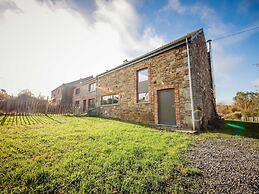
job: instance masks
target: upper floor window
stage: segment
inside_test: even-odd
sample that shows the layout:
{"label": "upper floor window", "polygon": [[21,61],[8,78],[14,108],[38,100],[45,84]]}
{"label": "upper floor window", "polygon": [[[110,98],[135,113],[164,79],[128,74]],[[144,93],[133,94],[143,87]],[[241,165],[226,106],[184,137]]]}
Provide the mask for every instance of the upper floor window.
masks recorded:
{"label": "upper floor window", "polygon": [[119,95],[109,95],[105,96],[102,96],[101,99],[101,105],[113,104],[117,104],[119,101]]}
{"label": "upper floor window", "polygon": [[96,83],[91,83],[93,84],[89,84],[89,91],[92,92],[96,90]]}
{"label": "upper floor window", "polygon": [[147,102],[149,99],[148,82],[148,68],[144,68],[146,69],[142,69],[137,72],[137,94],[138,102]]}
{"label": "upper floor window", "polygon": [[78,95],[80,94],[80,88],[78,88],[75,90],[75,94]]}

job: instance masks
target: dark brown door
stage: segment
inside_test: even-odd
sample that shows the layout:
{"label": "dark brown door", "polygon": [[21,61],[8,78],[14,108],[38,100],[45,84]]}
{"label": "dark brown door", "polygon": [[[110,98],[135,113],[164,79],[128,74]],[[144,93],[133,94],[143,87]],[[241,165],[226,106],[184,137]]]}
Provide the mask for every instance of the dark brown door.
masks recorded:
{"label": "dark brown door", "polygon": [[159,90],[158,93],[158,118],[159,124],[172,125],[176,125],[176,117],[175,98],[175,93],[174,89],[166,89],[164,90]]}
{"label": "dark brown door", "polygon": [[86,112],[86,100],[83,100],[83,112]]}

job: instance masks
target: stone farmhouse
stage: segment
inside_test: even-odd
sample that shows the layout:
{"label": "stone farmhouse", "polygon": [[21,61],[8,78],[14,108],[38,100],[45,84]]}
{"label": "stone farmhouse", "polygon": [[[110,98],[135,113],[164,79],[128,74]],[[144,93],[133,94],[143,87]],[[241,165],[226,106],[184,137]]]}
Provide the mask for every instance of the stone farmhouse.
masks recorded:
{"label": "stone farmhouse", "polygon": [[91,77],[91,78],[81,82],[74,88],[73,96],[72,100],[73,102],[72,104],[78,109],[76,110],[80,112],[78,113],[86,113],[92,110],[93,109],[95,109],[96,99],[96,79],[93,77]]}
{"label": "stone farmhouse", "polygon": [[103,117],[113,118],[156,127],[167,128],[185,129],[197,131],[202,128],[207,128],[217,117],[215,102],[213,79],[210,56],[207,47],[203,29],[199,29],[184,36],[163,46],[130,61],[126,61],[121,65],[87,80],[74,86],[74,91],[71,96],[73,104],[80,107],[80,111]]}

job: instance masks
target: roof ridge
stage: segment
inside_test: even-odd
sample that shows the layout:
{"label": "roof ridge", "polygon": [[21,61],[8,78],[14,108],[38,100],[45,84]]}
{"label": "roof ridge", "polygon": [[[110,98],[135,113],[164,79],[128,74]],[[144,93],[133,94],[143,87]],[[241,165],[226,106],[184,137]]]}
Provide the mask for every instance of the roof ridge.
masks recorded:
{"label": "roof ridge", "polygon": [[51,92],[61,87],[62,86],[71,84],[82,81],[86,81],[91,79],[95,79],[96,78],[92,75],[84,78],[82,78],[78,79],[70,82],[64,83],[60,85],[51,91]]}

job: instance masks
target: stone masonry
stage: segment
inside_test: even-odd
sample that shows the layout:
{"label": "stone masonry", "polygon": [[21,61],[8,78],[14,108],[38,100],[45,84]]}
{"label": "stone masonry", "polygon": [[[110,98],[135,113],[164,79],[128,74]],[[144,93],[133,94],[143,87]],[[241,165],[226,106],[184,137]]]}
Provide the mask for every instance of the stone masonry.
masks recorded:
{"label": "stone masonry", "polygon": [[[96,78],[90,77],[82,82],[75,81],[70,83],[75,83],[73,90],[72,98],[73,104],[78,104],[80,108],[79,112],[84,112],[102,117],[112,118],[157,127],[161,127],[161,108],[159,105],[159,93],[166,91],[175,95],[163,104],[167,110],[167,106],[168,102],[175,112],[171,128],[193,130],[197,131],[203,128],[207,128],[217,116],[215,105],[212,74],[210,58],[208,53],[203,30],[199,29],[161,47],[134,59],[130,61],[125,61],[123,64],[101,74],[96,76]],[[143,87],[143,81],[139,86],[138,77],[138,72],[146,68],[145,73],[149,74],[145,78]],[[149,96],[146,101],[138,101],[138,87],[145,92],[144,94]],[[96,99],[96,107],[90,110],[88,106],[89,99]],[[96,82],[96,92],[88,92],[89,84]],[[80,89],[80,94],[76,93],[76,89]],[[164,114],[170,116],[169,121],[172,119],[171,114]],[[86,109],[82,110],[86,102]],[[53,90],[53,94],[57,91]]]}
{"label": "stone masonry", "polygon": [[205,42],[205,37],[201,35],[196,38],[190,46],[190,52],[191,64],[192,64],[191,68],[193,97],[194,107],[194,114],[195,124],[198,128],[202,122],[202,128],[207,128],[210,121],[212,122],[216,114],[216,104],[214,96],[213,83],[212,75],[211,71],[211,64],[208,58],[209,53],[205,52],[207,48]]}
{"label": "stone masonry", "polygon": [[[152,126],[157,126],[158,122],[158,108],[157,91],[164,89],[175,89],[176,119],[176,128],[185,129],[191,129],[198,130],[202,127],[207,127],[210,120],[213,120],[216,115],[214,104],[215,100],[213,94],[211,71],[204,35],[202,29],[189,34],[173,42],[175,44],[182,43],[176,47],[143,59],[136,62],[129,63],[129,65],[123,65],[97,76],[97,105],[99,108],[99,115],[103,117],[109,117]],[[149,102],[137,102],[137,71],[147,67],[149,74],[148,80]],[[101,95],[119,94],[119,100],[118,104],[101,105]],[[190,68],[191,76],[189,75],[188,62],[188,53],[186,39],[188,42],[189,50]],[[190,95],[190,76],[192,80],[192,99]]]}

